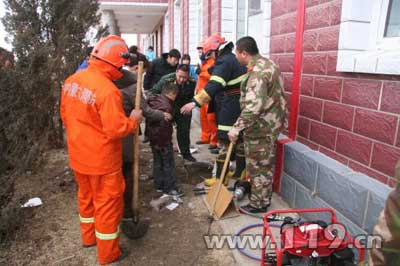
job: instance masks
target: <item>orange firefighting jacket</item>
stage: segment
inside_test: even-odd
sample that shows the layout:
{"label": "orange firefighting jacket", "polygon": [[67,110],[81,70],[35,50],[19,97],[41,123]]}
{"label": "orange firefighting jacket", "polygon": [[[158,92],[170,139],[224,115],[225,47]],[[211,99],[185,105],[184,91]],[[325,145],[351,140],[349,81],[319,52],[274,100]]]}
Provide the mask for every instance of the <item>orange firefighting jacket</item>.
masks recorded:
{"label": "orange firefighting jacket", "polygon": [[209,74],[209,69],[214,66],[215,62],[215,60],[211,57],[207,59],[206,59],[204,63],[200,65],[200,73],[198,77],[197,87],[196,89],[196,93],[198,93],[205,88],[211,76],[210,72]]}
{"label": "orange firefighting jacket", "polygon": [[67,79],[64,84],[61,95],[60,114],[66,130],[69,158],[69,162],[72,169],[83,174],[94,175],[102,175],[112,173],[120,170],[122,163],[122,138],[137,129],[138,124],[134,117],[127,118],[122,108],[122,98],[119,90],[111,81],[121,77],[121,73],[114,67],[102,61],[91,59],[88,68],[74,74]]}

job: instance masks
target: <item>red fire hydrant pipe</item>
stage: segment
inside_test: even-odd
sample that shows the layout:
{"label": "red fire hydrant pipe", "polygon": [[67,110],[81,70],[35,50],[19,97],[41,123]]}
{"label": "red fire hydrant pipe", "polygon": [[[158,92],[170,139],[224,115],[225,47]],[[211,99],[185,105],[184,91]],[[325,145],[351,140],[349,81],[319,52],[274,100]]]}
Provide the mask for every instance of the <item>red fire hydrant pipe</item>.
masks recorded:
{"label": "red fire hydrant pipe", "polygon": [[305,0],[298,0],[297,3],[296,34],[293,72],[292,87],[291,104],[289,120],[289,138],[282,139],[278,140],[276,157],[275,170],[273,186],[273,191],[280,193],[281,174],[282,175],[284,156],[284,144],[288,143],[294,140],[296,136],[297,130],[297,126],[299,109],[300,93],[300,84],[302,71],[303,51],[303,40],[305,20]]}

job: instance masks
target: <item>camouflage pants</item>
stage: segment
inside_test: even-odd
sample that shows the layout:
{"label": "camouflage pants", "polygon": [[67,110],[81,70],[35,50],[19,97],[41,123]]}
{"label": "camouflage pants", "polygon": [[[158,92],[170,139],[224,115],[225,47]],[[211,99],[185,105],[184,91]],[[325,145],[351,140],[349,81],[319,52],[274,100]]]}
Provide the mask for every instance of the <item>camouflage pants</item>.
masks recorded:
{"label": "camouflage pants", "polygon": [[272,193],[273,165],[275,157],[276,145],[276,138],[268,137],[255,138],[251,136],[244,136],[244,146],[246,161],[246,169],[247,175],[250,179],[251,185],[250,203],[253,207],[260,208],[269,206],[271,201]]}
{"label": "camouflage pants", "polygon": [[[217,156],[217,161],[224,162],[227,154],[230,142],[227,140],[218,140],[218,146],[220,149],[220,150]],[[238,141],[234,147],[232,153],[232,155],[244,157],[244,144],[242,140],[238,140]]]}

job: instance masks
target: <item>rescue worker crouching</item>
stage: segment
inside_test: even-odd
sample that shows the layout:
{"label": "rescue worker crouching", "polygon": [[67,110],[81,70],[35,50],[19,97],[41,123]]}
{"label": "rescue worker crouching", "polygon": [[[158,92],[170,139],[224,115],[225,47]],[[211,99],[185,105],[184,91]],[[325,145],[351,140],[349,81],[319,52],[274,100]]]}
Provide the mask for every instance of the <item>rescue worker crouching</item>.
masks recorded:
{"label": "rescue worker crouching", "polygon": [[62,91],[60,109],[61,118],[66,129],[69,163],[74,172],[79,187],[78,192],[80,227],[83,246],[87,247],[97,245],[97,253],[99,264],[107,264],[124,258],[127,252],[121,252],[119,244],[119,231],[118,227],[121,220],[123,209],[123,196],[125,184],[121,168],[122,162],[122,138],[136,131],[142,118],[142,111],[132,111],[129,117],[126,116],[122,107],[121,94],[112,81],[121,78],[122,74],[120,70],[128,61],[129,55],[127,45],[123,39],[112,34],[100,40],[95,46],[91,54],[88,68],[72,75],[65,81]]}
{"label": "rescue worker crouching", "polygon": [[189,66],[184,64],[180,64],[177,68],[176,72],[163,76],[159,82],[155,85],[151,91],[152,94],[160,94],[162,89],[166,83],[176,84],[178,86],[179,90],[178,94],[174,103],[174,108],[173,119],[177,126],[177,133],[176,131],[177,140],[180,151],[183,158],[188,161],[194,162],[197,160],[190,154],[190,131],[192,114],[189,112],[181,115],[180,108],[186,104],[192,101],[194,94],[196,83],[193,79],[189,78]]}
{"label": "rescue worker crouching", "polygon": [[[204,42],[203,47],[204,53],[208,56],[215,57],[215,66],[213,67],[209,81],[203,90],[198,93],[192,100],[192,101],[181,108],[181,113],[186,114],[196,107],[200,107],[209,103],[209,108],[208,112],[215,112],[217,120],[217,132],[218,144],[221,149],[216,159],[217,168],[216,175],[219,179],[226,156],[229,144],[228,132],[231,128],[240,114],[240,106],[239,102],[240,94],[240,84],[246,72],[246,68],[240,65],[232,51],[233,47],[233,42],[226,42],[225,39],[218,35],[212,35]],[[235,147],[235,153],[236,167],[234,177],[239,178],[245,168],[245,162],[243,142],[239,140]],[[211,186],[216,182],[216,178],[211,178],[204,181],[205,185]]]}

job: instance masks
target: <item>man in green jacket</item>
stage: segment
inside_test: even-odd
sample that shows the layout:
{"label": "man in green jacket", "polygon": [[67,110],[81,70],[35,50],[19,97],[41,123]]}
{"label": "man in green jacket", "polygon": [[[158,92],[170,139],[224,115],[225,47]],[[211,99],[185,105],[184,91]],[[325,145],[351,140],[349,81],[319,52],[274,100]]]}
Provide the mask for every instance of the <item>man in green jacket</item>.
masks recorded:
{"label": "man in green jacket", "polygon": [[159,94],[165,83],[173,83],[178,85],[179,89],[178,95],[174,103],[174,111],[173,118],[177,126],[177,140],[179,147],[181,153],[184,159],[193,162],[197,160],[191,155],[190,150],[190,139],[191,113],[187,115],[181,115],[180,108],[191,101],[194,95],[196,83],[194,80],[189,77],[189,66],[182,64],[178,66],[176,72],[163,76],[158,83],[153,86],[151,93],[155,94]]}

